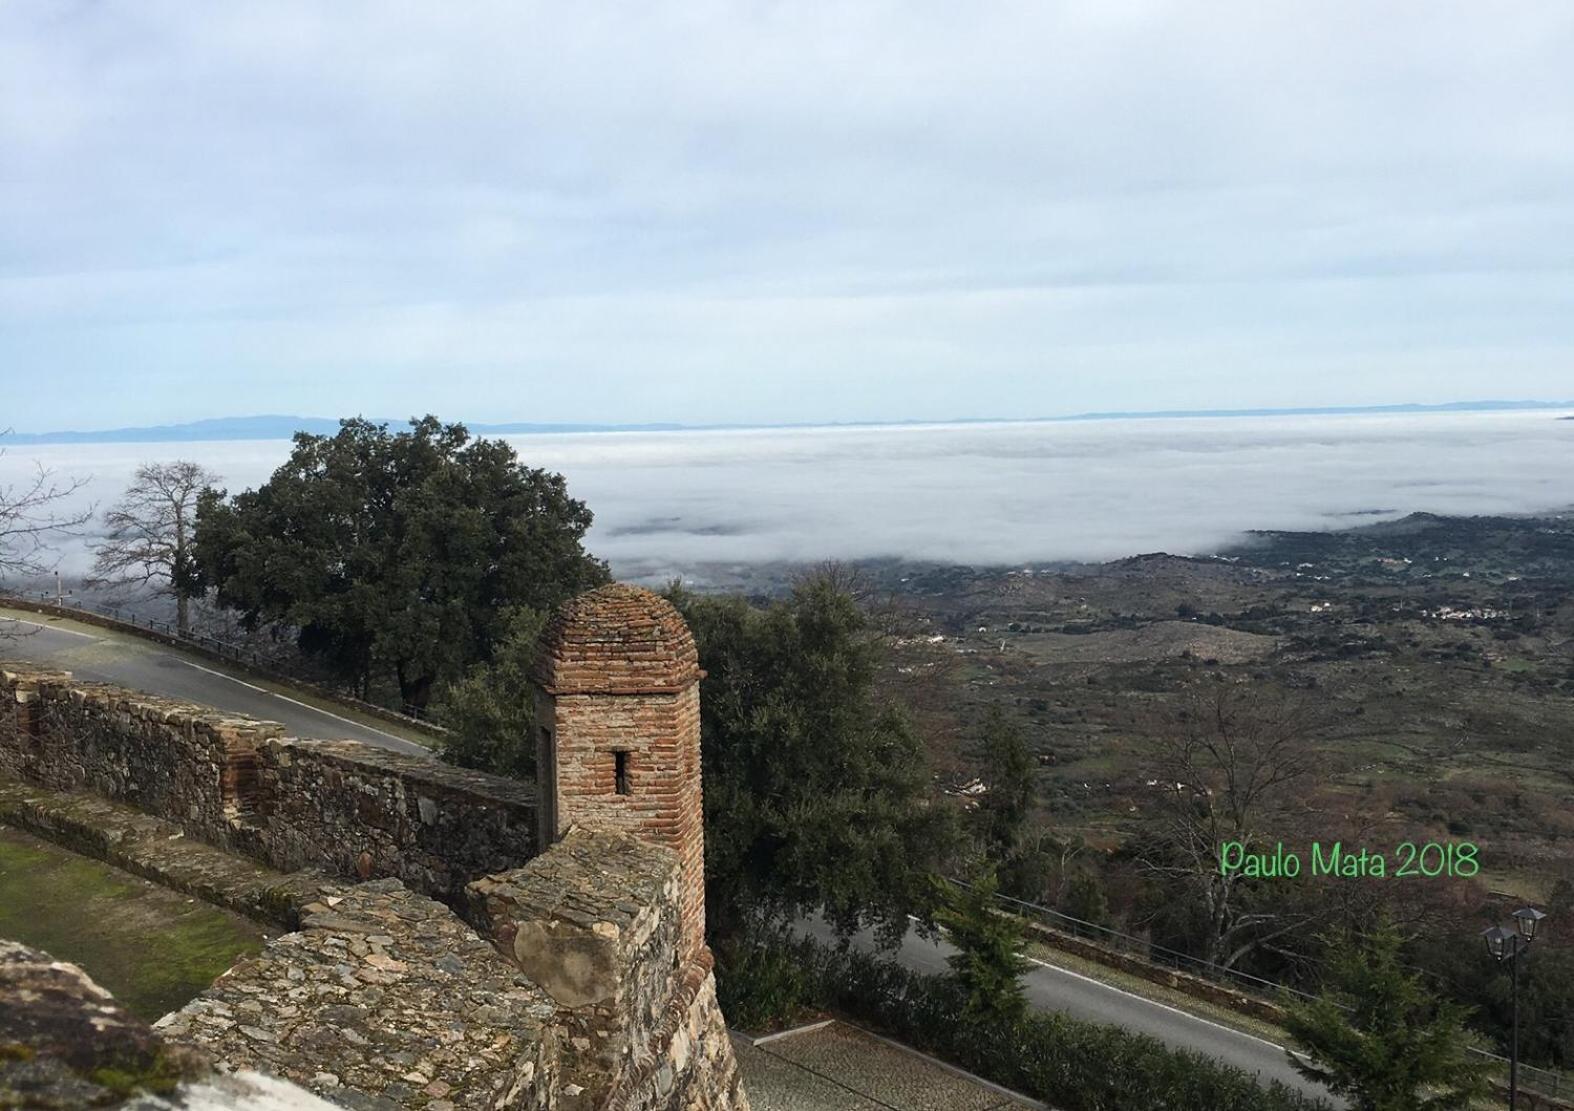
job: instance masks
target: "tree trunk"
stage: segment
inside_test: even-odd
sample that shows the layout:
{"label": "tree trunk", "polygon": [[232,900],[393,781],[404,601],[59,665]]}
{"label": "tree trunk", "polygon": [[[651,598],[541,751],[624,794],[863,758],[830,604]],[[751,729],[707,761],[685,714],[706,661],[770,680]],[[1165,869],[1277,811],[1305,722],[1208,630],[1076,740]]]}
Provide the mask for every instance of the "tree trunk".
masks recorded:
{"label": "tree trunk", "polygon": [[408,679],[402,664],[397,669],[398,679],[404,711],[412,716],[420,717],[429,702],[435,677],[430,674],[424,674]]}
{"label": "tree trunk", "polygon": [[189,599],[185,594],[177,589],[176,599],[177,609],[177,629],[182,634],[187,634],[190,630]]}

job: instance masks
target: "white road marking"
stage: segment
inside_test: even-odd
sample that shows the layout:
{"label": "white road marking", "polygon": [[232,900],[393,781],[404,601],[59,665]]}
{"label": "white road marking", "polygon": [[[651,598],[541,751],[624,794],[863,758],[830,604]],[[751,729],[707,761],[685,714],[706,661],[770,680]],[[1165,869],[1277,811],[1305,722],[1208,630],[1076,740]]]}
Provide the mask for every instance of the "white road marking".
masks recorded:
{"label": "white road marking", "polygon": [[[1189,1019],[1212,1026],[1224,1032],[1252,1039],[1281,1052],[1291,1052],[1284,1046],[1269,1040],[1200,1016],[1065,968],[1026,954],[1019,954],[1031,963],[1063,974],[1155,1007],[1160,1008]],[[920,919],[910,914],[909,919],[916,924]],[[1306,1060],[1303,1054],[1296,1053],[1297,1058]]]}
{"label": "white road marking", "polygon": [[226,679],[256,692],[274,697],[308,711],[378,735],[403,745],[415,744],[406,739],[354,720],[341,716],[260,686],[255,685],[225,673],[196,664],[180,657],[170,656],[169,658],[210,675]]}
{"label": "white road marking", "polygon": [[58,632],[63,634],[96,641],[102,639],[95,636],[50,624],[41,623],[13,617],[5,617],[0,619],[19,624],[28,625],[43,630]]}
{"label": "white road marking", "polygon": [[223,678],[254,691],[266,694],[273,693],[264,688],[244,681],[231,675],[196,664],[190,661],[179,657],[169,656],[170,659],[210,675]]}
{"label": "white road marking", "polygon": [[1024,954],[1025,959],[1032,963],[1139,1001],[1189,1019],[1212,1026],[1227,1033],[1254,1040],[1282,1052],[1287,1051],[1285,1047],[1269,1040],[1180,1009],[1059,966]]}

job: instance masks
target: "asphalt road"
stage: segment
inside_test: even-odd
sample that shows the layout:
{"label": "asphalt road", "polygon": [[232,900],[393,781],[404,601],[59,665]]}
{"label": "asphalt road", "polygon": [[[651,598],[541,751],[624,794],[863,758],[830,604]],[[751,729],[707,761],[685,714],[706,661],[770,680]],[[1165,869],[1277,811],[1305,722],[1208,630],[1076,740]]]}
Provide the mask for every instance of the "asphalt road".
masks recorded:
{"label": "asphalt road", "polygon": [[[1293,1069],[1280,1046],[1035,959],[1022,981],[1030,1005],[1039,1010],[1063,1012],[1077,1019],[1119,1026],[1134,1032],[1147,1034],[1174,1048],[1195,1051],[1239,1068],[1265,1082],[1276,1080],[1298,1091],[1328,1100],[1336,1106],[1344,1106],[1318,1085],[1309,1082]],[[956,950],[945,941],[929,941],[911,931],[894,957],[905,967],[932,974],[950,971],[945,959]],[[809,922],[802,927],[822,940],[834,941],[834,933],[821,922]],[[866,933],[854,938],[854,945],[870,951],[874,946],[873,937]]]}
{"label": "asphalt road", "polygon": [[289,736],[320,739],[351,739],[402,752],[424,755],[430,751],[394,726],[361,718],[353,710],[315,705],[308,698],[268,684],[265,680],[230,671],[209,660],[140,638],[71,621],[0,609],[0,660],[13,660],[69,670],[79,679],[109,683],[283,724]]}

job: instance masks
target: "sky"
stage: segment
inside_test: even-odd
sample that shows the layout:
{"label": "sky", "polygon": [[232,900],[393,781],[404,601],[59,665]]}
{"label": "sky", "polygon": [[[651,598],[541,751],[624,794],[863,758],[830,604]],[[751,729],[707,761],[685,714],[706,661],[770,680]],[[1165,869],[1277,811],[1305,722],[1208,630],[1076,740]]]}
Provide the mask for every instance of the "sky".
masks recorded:
{"label": "sky", "polygon": [[1567,2],[1298,0],[771,3],[523,2],[0,0],[0,422],[21,431],[156,424],[261,412],[393,416],[430,411],[471,421],[772,422],[1034,417],[1089,411],[1565,398],[1574,392],[1574,13]]}

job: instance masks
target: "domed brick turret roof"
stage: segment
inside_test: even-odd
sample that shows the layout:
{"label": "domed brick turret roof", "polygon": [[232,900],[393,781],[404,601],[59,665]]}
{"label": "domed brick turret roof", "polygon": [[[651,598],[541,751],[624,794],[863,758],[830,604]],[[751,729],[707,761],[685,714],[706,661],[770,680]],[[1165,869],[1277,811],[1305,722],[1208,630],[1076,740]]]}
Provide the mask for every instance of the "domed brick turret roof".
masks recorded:
{"label": "domed brick turret roof", "polygon": [[649,590],[615,582],[580,595],[561,606],[547,624],[534,670],[535,678],[552,694],[638,694],[680,690],[701,677],[694,639],[681,615],[668,601]]}

